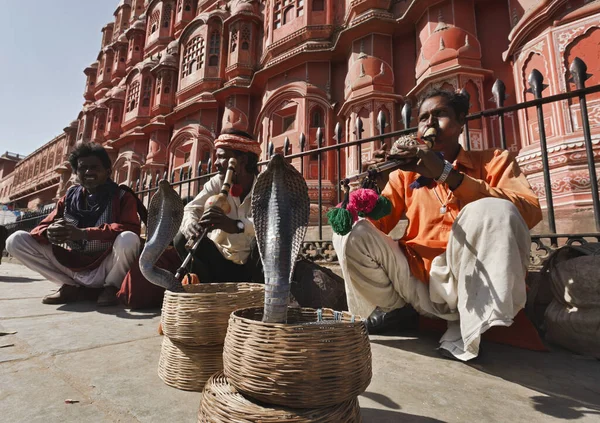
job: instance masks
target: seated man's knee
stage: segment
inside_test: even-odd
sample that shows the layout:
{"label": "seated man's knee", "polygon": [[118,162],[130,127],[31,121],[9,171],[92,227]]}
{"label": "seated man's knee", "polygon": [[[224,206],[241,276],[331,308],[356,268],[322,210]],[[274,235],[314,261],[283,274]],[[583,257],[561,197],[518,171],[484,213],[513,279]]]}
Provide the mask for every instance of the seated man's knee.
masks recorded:
{"label": "seated man's knee", "polygon": [[514,214],[519,215],[519,212],[515,205],[508,200],[496,198],[485,198],[474,201],[468,204],[462,209],[461,213],[481,217],[479,218],[504,216],[507,217]]}
{"label": "seated man's knee", "polygon": [[139,249],[141,241],[138,235],[130,231],[126,231],[119,234],[115,240],[113,247],[114,250],[125,252],[123,251],[129,251],[133,250],[137,252]]}
{"label": "seated man's knee", "polygon": [[17,231],[8,237],[6,240],[5,248],[11,256],[15,256],[20,251],[21,247],[27,238],[31,238],[31,236],[28,232],[24,231]]}
{"label": "seated man's knee", "polygon": [[181,251],[186,251],[186,246],[187,240],[185,236],[180,232],[178,232],[175,237],[173,241],[173,245],[178,252]]}

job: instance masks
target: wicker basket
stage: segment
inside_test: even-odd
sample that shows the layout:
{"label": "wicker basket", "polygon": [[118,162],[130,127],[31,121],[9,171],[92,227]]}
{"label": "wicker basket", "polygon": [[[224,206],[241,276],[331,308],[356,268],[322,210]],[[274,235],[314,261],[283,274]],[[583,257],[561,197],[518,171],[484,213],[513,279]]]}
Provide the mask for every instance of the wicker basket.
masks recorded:
{"label": "wicker basket", "polygon": [[198,417],[198,423],[272,423],[307,423],[311,422],[328,423],[361,423],[360,407],[356,398],[344,402],[330,407],[315,409],[286,409],[281,407],[262,404],[253,401],[243,396],[230,385],[222,372],[210,378],[205,387]]}
{"label": "wicker basket", "polygon": [[180,293],[166,291],[164,297],[161,320],[164,334],[174,341],[188,345],[222,345],[226,334],[229,317],[234,310],[242,308],[263,306],[264,300],[264,285],[248,283],[216,283],[214,284],[185,285],[186,293]]}
{"label": "wicker basket", "polygon": [[187,346],[179,343],[175,343],[165,336],[163,340],[158,369],[158,376],[168,385],[183,390],[201,392],[209,377],[222,370],[222,345],[216,346]]}
{"label": "wicker basket", "polygon": [[[348,313],[339,313],[329,309],[322,310],[322,322],[317,323],[319,311],[312,309],[289,308],[287,324],[262,323],[262,308],[250,308],[232,312],[224,348],[224,372],[231,384],[242,393],[262,402],[294,408],[319,408],[341,403],[356,397],[366,390],[371,380],[372,368],[370,344],[364,322]],[[335,316],[340,320],[331,323]]]}

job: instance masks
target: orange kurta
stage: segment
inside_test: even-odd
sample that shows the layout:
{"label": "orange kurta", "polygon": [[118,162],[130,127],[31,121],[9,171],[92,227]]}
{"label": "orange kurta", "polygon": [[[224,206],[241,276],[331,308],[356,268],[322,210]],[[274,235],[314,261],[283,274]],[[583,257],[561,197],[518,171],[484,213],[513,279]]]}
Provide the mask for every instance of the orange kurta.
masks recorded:
{"label": "orange kurta", "polygon": [[[396,171],[390,174],[389,180],[382,194],[392,202],[393,209],[391,214],[373,223],[387,235],[405,214],[408,221],[408,225],[405,235],[399,242],[408,260],[412,274],[427,284],[432,260],[445,252],[452,226],[460,210],[469,203],[485,197],[506,199],[516,206],[530,229],[542,220],[541,209],[537,198],[512,155],[507,151],[496,150],[474,151],[468,152],[461,149],[454,163],[454,167],[465,175],[462,183],[454,192],[450,191],[446,185],[438,185],[433,188],[424,187],[419,189],[413,189],[408,186],[420,176],[413,172]],[[441,213],[440,209],[448,197],[447,213]]]}

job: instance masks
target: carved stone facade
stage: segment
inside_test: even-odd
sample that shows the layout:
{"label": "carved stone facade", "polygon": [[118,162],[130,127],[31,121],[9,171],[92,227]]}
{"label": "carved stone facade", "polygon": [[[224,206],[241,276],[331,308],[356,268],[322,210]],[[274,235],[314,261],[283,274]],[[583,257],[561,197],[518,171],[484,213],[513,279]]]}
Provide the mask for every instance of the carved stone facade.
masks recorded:
{"label": "carved stone facade", "polygon": [[[288,138],[291,153],[298,153],[301,133],[306,135],[305,150],[317,148],[317,128],[323,128],[322,146],[335,144],[334,129],[339,122],[344,130],[341,142],[377,135],[377,116],[382,111],[386,117],[386,132],[403,129],[400,112],[406,101],[414,105],[425,90],[432,86],[468,90],[473,112],[495,107],[490,94],[496,78],[505,81],[508,105],[531,98],[525,91],[528,72],[535,67],[542,72],[550,86],[544,96],[569,89],[567,66],[576,55],[587,61],[589,69],[598,69],[597,46],[600,39],[600,3],[581,0],[562,1],[504,0],[444,0],[440,2],[381,0],[342,1],[326,0],[120,0],[114,21],[105,26],[98,59],[86,69],[85,103],[77,121],[76,140],[98,142],[109,148],[115,162],[114,179],[127,185],[165,173],[196,176],[199,162],[205,163],[214,153],[213,139],[227,125],[244,126],[261,141],[265,159],[269,141],[280,151]],[[546,129],[550,144],[557,205],[589,206],[589,196],[584,195],[585,163],[578,101],[544,107]],[[538,194],[542,194],[536,115],[529,110],[505,115],[506,146],[517,155]],[[469,122],[472,149],[500,147],[498,119],[492,118]],[[321,174],[326,204],[334,202],[338,178],[336,154],[323,153]],[[311,155],[302,161],[312,196],[316,198],[318,159]],[[349,174],[359,171],[359,149],[350,147],[342,156],[342,173]],[[588,99],[594,138],[600,126],[600,97]],[[360,149],[361,161],[369,160],[376,146],[365,145]],[[600,84],[600,73],[596,72],[588,84]],[[357,135],[356,117],[362,117],[362,132]]]}

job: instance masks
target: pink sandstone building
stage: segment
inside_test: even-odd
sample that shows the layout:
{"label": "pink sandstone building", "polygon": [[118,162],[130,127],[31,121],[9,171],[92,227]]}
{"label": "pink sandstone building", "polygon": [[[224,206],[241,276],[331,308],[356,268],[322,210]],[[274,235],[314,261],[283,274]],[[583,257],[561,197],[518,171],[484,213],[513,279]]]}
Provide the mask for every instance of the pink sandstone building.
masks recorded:
{"label": "pink sandstone building", "polygon": [[[400,112],[406,101],[414,105],[429,86],[468,90],[473,112],[495,107],[491,92],[496,78],[505,81],[508,105],[529,100],[527,77],[534,67],[543,73],[547,86],[544,97],[573,89],[568,69],[574,57],[582,57],[593,75],[587,82],[588,86],[599,84],[600,3],[586,0],[351,0],[120,0],[113,18],[102,30],[102,39],[96,60],[86,68],[85,104],[76,120],[60,135],[16,165],[8,200],[22,208],[50,202],[63,194],[70,183],[70,170],[65,160],[75,142],[90,141],[105,145],[113,155],[115,181],[128,184],[182,169],[196,176],[198,162],[206,163],[213,153],[213,140],[224,124],[234,124],[254,134],[262,142],[265,155],[270,141],[280,150],[286,137],[291,141],[291,153],[297,153],[301,133],[307,136],[306,150],[316,148],[316,129],[323,128],[325,145],[336,143],[333,134],[336,123],[343,125],[343,142],[354,140],[356,117],[363,118],[362,138],[377,135],[377,114],[385,113],[388,132],[403,129]],[[578,101],[565,101],[544,106],[555,206],[568,210],[590,206],[590,188]],[[544,188],[535,108],[505,115],[507,147],[516,154],[529,180],[544,204]],[[468,124],[472,149],[500,147],[497,118],[490,118]],[[335,153],[325,153],[322,166],[324,200],[330,204],[335,198],[337,181]],[[600,154],[600,95],[587,97],[596,154]],[[309,186],[316,195],[318,166],[315,155],[302,162]],[[357,148],[348,148],[342,158],[342,168],[347,175],[358,171]],[[363,162],[371,157],[371,146],[361,148]]]}

